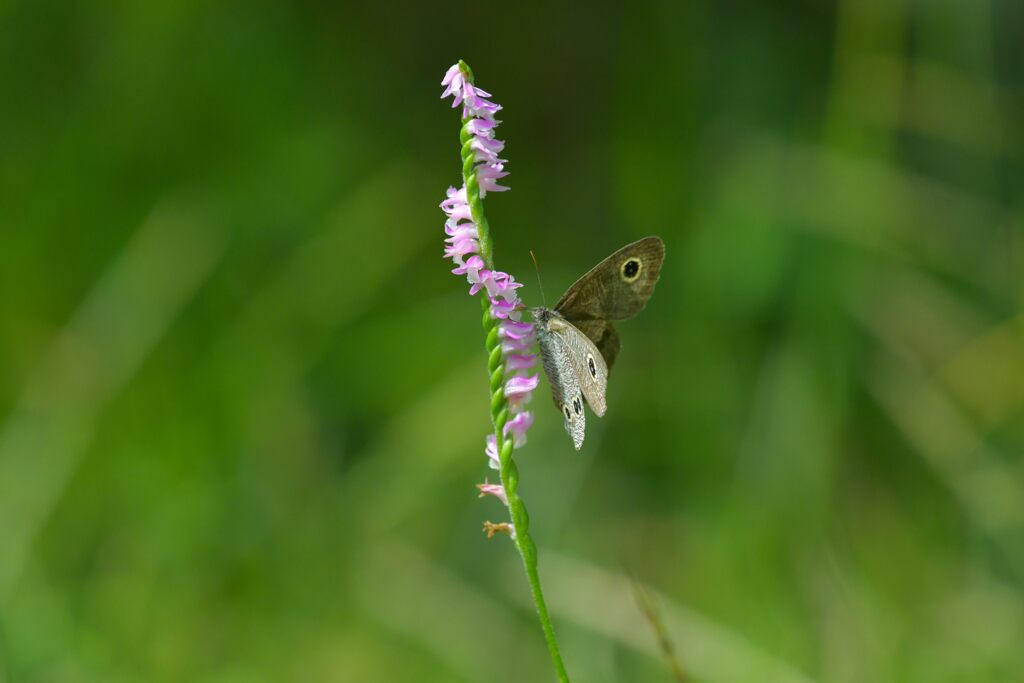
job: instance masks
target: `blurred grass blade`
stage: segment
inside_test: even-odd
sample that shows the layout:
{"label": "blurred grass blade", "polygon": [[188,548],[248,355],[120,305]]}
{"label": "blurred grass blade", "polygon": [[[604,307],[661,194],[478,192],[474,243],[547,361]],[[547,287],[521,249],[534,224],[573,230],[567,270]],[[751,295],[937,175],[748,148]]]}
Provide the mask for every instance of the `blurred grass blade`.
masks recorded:
{"label": "blurred grass blade", "polygon": [[687,679],[684,669],[676,653],[676,647],[668,632],[663,619],[657,606],[647,590],[634,576],[628,575],[632,586],[635,601],[655,635],[662,656],[677,683],[684,683]]}
{"label": "blurred grass blade", "polygon": [[[941,384],[943,379],[964,392],[959,401],[970,404],[973,396],[981,407],[987,400],[977,397],[979,382],[987,387],[988,404],[1019,405],[1022,389],[1012,370],[1024,362],[1013,341],[1019,337],[1017,318],[984,331],[977,317],[923,274],[891,274],[887,290],[899,293],[884,301],[853,301],[853,313],[884,346],[873,371],[866,375],[868,390],[907,440],[960,501],[975,526],[1007,542],[1024,524],[1024,482],[999,454],[993,450]],[[978,378],[972,386],[957,382],[965,366]],[[957,348],[961,348],[952,366],[943,357]],[[935,373],[934,368],[946,366],[954,371]],[[985,406],[984,411],[994,413],[996,409]],[[1001,385],[1003,393],[993,391]],[[998,412],[1005,416],[1006,407]]]}
{"label": "blurred grass blade", "polygon": [[[430,499],[429,491],[436,489],[444,479],[467,476],[485,470],[484,439],[480,430],[471,428],[466,418],[472,414],[456,407],[465,404],[465,397],[480,392],[481,377],[487,377],[478,359],[473,359],[461,367],[454,369],[442,383],[393,418],[342,481],[343,497],[347,499],[353,510],[372,509],[376,511],[365,520],[371,534],[392,530],[420,512]],[[485,408],[475,416],[482,428],[486,428],[488,417]],[[475,500],[477,491],[467,485],[464,496],[467,501]]]}
{"label": "blurred grass blade", "polygon": [[[893,362],[881,362],[878,368],[868,379],[868,385],[875,398],[912,445],[961,502],[969,516],[980,529],[1008,540],[1016,536],[1024,525],[1024,486],[1013,470],[1002,464],[1001,460],[984,442],[955,406],[933,383],[917,381],[905,370]],[[1018,571],[1024,571],[1024,566],[1017,566]]]}
{"label": "blurred grass blade", "polygon": [[[364,563],[356,592],[364,612],[412,641],[426,648],[466,681],[503,681],[544,680],[532,677],[550,670],[545,653],[527,633],[526,626],[518,622],[497,601],[444,569],[407,544],[391,541],[376,544]],[[502,663],[515,662],[514,667]],[[439,677],[431,680],[450,680]],[[531,623],[529,633],[535,630]]]}
{"label": "blurred grass blade", "polygon": [[1024,315],[1019,314],[1001,323],[993,326],[971,340],[943,363],[938,374],[959,400],[968,405],[985,426],[992,428],[1009,421],[1019,414],[1024,402]]}
{"label": "blurred grass blade", "polygon": [[[660,653],[641,612],[636,609],[629,580],[625,574],[604,569],[584,561],[558,554],[550,549],[543,549],[543,569],[552,594],[551,607],[557,617],[567,619],[654,658],[660,658]],[[810,683],[811,679],[785,663],[760,650],[742,636],[646,587],[661,607],[665,629],[695,679],[728,683]]]}
{"label": "blurred grass blade", "polygon": [[35,534],[47,518],[87,446],[97,422],[107,404],[122,390],[208,275],[222,250],[222,237],[205,217],[182,205],[170,203],[157,208],[112,263],[57,337],[0,430],[0,604],[6,603],[29,554]]}

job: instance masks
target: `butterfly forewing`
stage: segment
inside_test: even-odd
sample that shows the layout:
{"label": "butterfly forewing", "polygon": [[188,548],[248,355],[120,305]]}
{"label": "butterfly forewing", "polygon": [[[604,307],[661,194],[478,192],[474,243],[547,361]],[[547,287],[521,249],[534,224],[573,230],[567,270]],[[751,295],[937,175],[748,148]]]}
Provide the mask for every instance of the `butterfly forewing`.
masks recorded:
{"label": "butterfly forewing", "polygon": [[570,358],[571,348],[564,332],[560,327],[569,325],[553,316],[551,321],[543,320],[538,323],[538,340],[543,364],[552,392],[555,404],[562,414],[565,429],[572,438],[576,451],[581,448],[585,434],[584,396],[577,373]]}
{"label": "butterfly forewing", "polygon": [[665,251],[664,243],[659,237],[651,236],[625,246],[606,258],[580,278],[568,289],[555,306],[555,310],[571,322],[586,320],[621,320],[634,316],[643,309],[651,295],[659,277]]}

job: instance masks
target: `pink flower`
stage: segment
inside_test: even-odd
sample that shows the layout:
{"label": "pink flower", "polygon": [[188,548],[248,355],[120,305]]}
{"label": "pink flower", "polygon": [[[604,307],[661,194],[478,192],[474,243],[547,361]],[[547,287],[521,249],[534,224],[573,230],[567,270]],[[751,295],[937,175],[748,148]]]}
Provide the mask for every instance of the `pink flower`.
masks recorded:
{"label": "pink flower", "polygon": [[535,364],[536,358],[535,354],[510,354],[505,355],[506,367],[507,371],[527,370],[532,368]]}
{"label": "pink flower", "polygon": [[475,117],[492,118],[495,113],[500,110],[501,106],[487,100],[491,94],[469,83],[459,65],[455,63],[446,73],[441,83],[446,87],[441,96],[442,99],[449,96],[454,96],[452,107],[457,107],[461,102],[463,105],[463,118]]}
{"label": "pink flower", "polygon": [[[458,63],[447,70],[442,82],[445,87],[441,97],[453,97],[453,108],[463,103],[463,117],[467,119],[466,130],[471,134],[470,147],[474,153],[474,158],[477,163],[475,169],[480,197],[485,197],[488,192],[508,191],[508,186],[499,185],[497,181],[509,174],[503,169],[506,161],[498,156],[504,148],[505,143],[495,137],[495,130],[500,122],[493,117],[502,107],[487,99],[491,94],[470,83]],[[466,203],[465,188],[462,188],[461,202]],[[453,213],[443,204],[446,212]],[[449,198],[454,193],[449,189]]]}
{"label": "pink flower", "polygon": [[479,291],[493,287],[493,271],[482,269],[477,274],[476,278],[468,278],[471,285],[469,292],[470,296],[475,296]]}
{"label": "pink flower", "polygon": [[517,319],[518,307],[519,303],[513,303],[500,299],[494,298],[490,298],[490,313],[493,318],[500,319]]}
{"label": "pink flower", "polygon": [[491,297],[501,297],[510,302],[518,302],[518,295],[516,295],[514,290],[523,286],[522,284],[515,281],[514,277],[504,272],[497,271],[493,273],[487,286],[488,292]]}
{"label": "pink flower", "polygon": [[529,394],[536,388],[539,382],[539,375],[535,374],[529,377],[513,376],[505,383],[505,396],[510,399],[520,398]]}
{"label": "pink flower", "polygon": [[490,97],[491,94],[473,86],[469,87],[474,89],[472,97],[466,99],[463,114],[464,118],[477,117],[492,120],[495,114],[502,109],[502,106],[488,100],[484,97]]}
{"label": "pink flower", "polygon": [[504,142],[479,136],[475,136],[470,145],[475,153],[475,159],[479,162],[484,162],[489,165],[495,165],[506,161],[497,157],[504,147]]}
{"label": "pink flower", "polygon": [[525,323],[509,319],[499,322],[499,336],[503,341],[503,348],[507,348],[507,353],[514,353],[527,352],[534,346],[534,328],[532,323]]}
{"label": "pink flower", "polygon": [[505,384],[504,392],[508,402],[510,413],[514,414],[522,411],[523,406],[532,399],[532,393],[536,388],[539,382],[539,375],[535,374],[529,377],[515,376],[508,379]]}
{"label": "pink flower", "polygon": [[465,274],[471,282],[478,279],[480,270],[484,268],[484,261],[480,256],[474,254],[461,265],[451,271],[454,274],[461,275]]}
{"label": "pink flower", "polygon": [[467,130],[475,136],[483,138],[493,138],[494,130],[501,122],[491,119],[487,119],[475,118],[467,123]]}
{"label": "pink flower", "polygon": [[[465,207],[468,211],[468,203],[465,186],[457,189],[450,185],[446,192],[447,197],[440,205],[445,212],[450,214],[458,207]],[[468,212],[466,217],[469,217]]]}
{"label": "pink flower", "polygon": [[503,171],[504,166],[501,162],[489,165],[482,164],[477,167],[477,177],[479,184],[481,197],[484,197],[488,191],[498,192],[509,190],[507,186],[498,185],[496,181],[507,176],[508,172]]}
{"label": "pink flower", "polygon": [[442,100],[450,95],[454,96],[452,107],[456,107],[467,98],[467,86],[471,89],[472,87],[466,79],[461,69],[459,64],[455,64],[447,70],[441,84],[447,86],[441,96]]}
{"label": "pink flower", "polygon": [[496,436],[492,433],[486,437],[485,454],[488,458],[488,463],[490,468],[500,472],[500,459],[497,446]]}
{"label": "pink flower", "polygon": [[532,425],[534,420],[533,413],[525,411],[517,414],[510,420],[505,425],[503,432],[505,436],[512,434],[514,447],[519,448],[526,443],[526,433]]}
{"label": "pink flower", "polygon": [[487,495],[493,495],[500,499],[507,508],[508,504],[508,501],[504,487],[499,484],[491,484],[486,481],[482,484],[476,484],[480,492],[480,497]]}
{"label": "pink flower", "polygon": [[463,257],[470,254],[476,254],[479,249],[479,242],[475,239],[470,237],[466,237],[461,239],[456,240],[444,250],[444,256],[451,259],[460,266],[464,264]]}
{"label": "pink flower", "polygon": [[524,340],[504,340],[501,345],[503,355],[508,358],[511,355],[521,355],[532,349],[532,338],[530,338],[528,343]]}

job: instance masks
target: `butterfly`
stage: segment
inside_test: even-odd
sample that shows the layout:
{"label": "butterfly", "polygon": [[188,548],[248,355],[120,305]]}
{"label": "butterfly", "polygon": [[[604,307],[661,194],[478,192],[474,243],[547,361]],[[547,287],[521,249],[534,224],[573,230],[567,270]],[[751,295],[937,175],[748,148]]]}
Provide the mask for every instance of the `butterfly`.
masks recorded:
{"label": "butterfly", "polygon": [[553,308],[539,307],[532,310],[543,365],[551,387],[554,401],[563,416],[565,429],[571,437],[577,451],[581,448],[585,434],[584,404],[588,404],[599,417],[605,414],[608,373],[618,355],[622,343],[612,322],[633,317],[645,307],[658,280],[665,253],[664,243],[658,236],[650,236],[625,246],[604,259],[570,286]]}

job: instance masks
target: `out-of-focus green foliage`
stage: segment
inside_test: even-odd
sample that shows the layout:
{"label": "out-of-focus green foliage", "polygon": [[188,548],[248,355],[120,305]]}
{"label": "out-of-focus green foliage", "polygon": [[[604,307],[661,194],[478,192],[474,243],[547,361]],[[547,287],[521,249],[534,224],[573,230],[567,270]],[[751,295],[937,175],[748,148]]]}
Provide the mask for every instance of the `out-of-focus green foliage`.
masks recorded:
{"label": "out-of-focus green foliage", "polygon": [[546,589],[574,681],[669,681],[671,676],[625,576],[647,585],[693,681],[1010,681],[1024,677],[1024,193],[1024,9],[1014,0],[639,3],[617,7],[246,2],[8,2],[0,10],[0,681],[551,681],[550,665],[513,548],[482,536],[481,521],[504,516],[498,502],[474,497],[486,470],[487,381],[478,306],[441,260],[444,188],[459,181],[458,114],[438,99],[443,71],[461,56],[502,105],[511,192],[486,199],[499,263],[525,282],[526,302],[540,304],[528,251],[537,252],[549,302],[582,271],[625,242],[654,232],[669,248],[660,286],[645,314],[620,326],[625,345],[611,380],[608,411],[576,455],[542,392],[529,445],[518,454]]}

